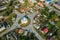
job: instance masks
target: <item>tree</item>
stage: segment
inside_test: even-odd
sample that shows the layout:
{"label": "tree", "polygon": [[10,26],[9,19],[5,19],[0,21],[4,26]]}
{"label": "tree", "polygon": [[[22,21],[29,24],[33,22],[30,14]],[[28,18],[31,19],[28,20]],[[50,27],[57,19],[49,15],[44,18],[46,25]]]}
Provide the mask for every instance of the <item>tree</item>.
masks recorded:
{"label": "tree", "polygon": [[36,0],[38,2],[41,0]]}
{"label": "tree", "polygon": [[3,16],[7,16],[11,13],[12,13],[14,8],[13,3],[13,1],[11,1],[7,4],[7,8],[4,13]]}
{"label": "tree", "polygon": [[49,8],[45,6],[44,8],[46,9],[44,10],[48,12],[49,10]]}
{"label": "tree", "polygon": [[58,29],[57,32],[57,36],[59,40],[60,40],[60,29]]}
{"label": "tree", "polygon": [[18,16],[14,13],[12,13],[8,16],[16,18]]}

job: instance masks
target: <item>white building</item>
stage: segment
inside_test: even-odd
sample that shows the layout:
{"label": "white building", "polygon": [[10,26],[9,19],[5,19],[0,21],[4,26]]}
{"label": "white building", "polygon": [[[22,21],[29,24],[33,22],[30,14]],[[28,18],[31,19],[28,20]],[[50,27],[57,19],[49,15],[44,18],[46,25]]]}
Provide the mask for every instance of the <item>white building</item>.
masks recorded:
{"label": "white building", "polygon": [[3,18],[3,16],[0,16],[0,18]]}
{"label": "white building", "polygon": [[0,29],[0,33],[1,32],[6,29],[5,27],[1,27]]}
{"label": "white building", "polygon": [[28,32],[29,31],[25,31],[24,35],[26,36]]}
{"label": "white building", "polygon": [[41,28],[40,27],[40,25],[36,24],[34,24],[34,27],[37,29]]}
{"label": "white building", "polygon": [[24,16],[21,20],[21,24],[26,24],[28,21],[29,20],[25,17]]}

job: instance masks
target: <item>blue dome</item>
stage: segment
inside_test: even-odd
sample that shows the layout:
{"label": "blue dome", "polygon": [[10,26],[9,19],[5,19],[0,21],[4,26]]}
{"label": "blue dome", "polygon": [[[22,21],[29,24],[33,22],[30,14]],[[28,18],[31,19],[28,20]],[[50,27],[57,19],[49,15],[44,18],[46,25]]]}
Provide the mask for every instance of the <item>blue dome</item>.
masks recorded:
{"label": "blue dome", "polygon": [[27,15],[23,16],[28,19],[28,16]]}

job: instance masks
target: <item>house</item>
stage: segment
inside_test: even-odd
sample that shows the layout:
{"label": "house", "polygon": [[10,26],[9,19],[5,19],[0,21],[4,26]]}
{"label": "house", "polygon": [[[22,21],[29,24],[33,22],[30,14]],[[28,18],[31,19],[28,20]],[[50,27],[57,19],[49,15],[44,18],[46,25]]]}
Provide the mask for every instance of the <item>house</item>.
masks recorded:
{"label": "house", "polygon": [[55,22],[51,21],[50,24],[55,25]]}
{"label": "house", "polygon": [[23,33],[23,29],[19,28],[17,31],[18,34],[22,34]]}
{"label": "house", "polygon": [[9,26],[8,25],[4,17],[2,19],[1,17],[0,24],[1,24],[5,27]]}
{"label": "house", "polygon": [[3,25],[4,24],[0,22],[0,32],[1,32],[6,29]]}
{"label": "house", "polygon": [[55,3],[56,4],[60,5],[60,0],[56,0]]}
{"label": "house", "polygon": [[0,19],[4,17],[2,16],[0,16]]}
{"label": "house", "polygon": [[22,7],[20,7],[18,11],[20,12],[24,12],[24,8]]}
{"label": "house", "polygon": [[6,4],[9,3],[10,0],[0,0],[0,11],[7,9]]}
{"label": "house", "polygon": [[35,16],[34,19],[35,20],[39,20],[39,16]]}
{"label": "house", "polygon": [[12,21],[15,22],[15,18],[13,17],[12,16]]}
{"label": "house", "polygon": [[5,16],[4,19],[6,22],[9,18],[9,16]]}
{"label": "house", "polygon": [[43,27],[41,32],[45,35],[48,31],[48,28],[47,27]]}
{"label": "house", "polygon": [[38,5],[42,7],[44,7],[44,5],[43,1],[39,1],[41,2],[38,2]]}
{"label": "house", "polygon": [[47,37],[47,39],[45,40],[56,40],[52,37]]}
{"label": "house", "polygon": [[36,22],[37,21],[33,20],[33,24],[36,24]]}
{"label": "house", "polygon": [[40,25],[38,24],[34,24],[34,27],[37,29],[41,28],[40,27]]}
{"label": "house", "polygon": [[29,31],[25,31],[24,34],[24,36],[26,36],[28,32]]}
{"label": "house", "polygon": [[3,24],[6,28],[8,25],[6,21],[4,21]]}
{"label": "house", "polygon": [[54,6],[59,9],[60,9],[60,2],[56,2],[58,3],[53,5]]}

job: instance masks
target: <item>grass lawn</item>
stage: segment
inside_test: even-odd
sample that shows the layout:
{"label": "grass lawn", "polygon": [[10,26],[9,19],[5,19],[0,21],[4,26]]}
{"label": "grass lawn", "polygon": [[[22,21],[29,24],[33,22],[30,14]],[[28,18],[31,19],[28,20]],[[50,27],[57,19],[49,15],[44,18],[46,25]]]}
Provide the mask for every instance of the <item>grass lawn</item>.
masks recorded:
{"label": "grass lawn", "polygon": [[55,26],[57,26],[59,29],[60,25],[60,21],[58,22],[57,22]]}
{"label": "grass lawn", "polygon": [[4,35],[3,38],[2,36],[0,40],[6,40],[6,37]]}

